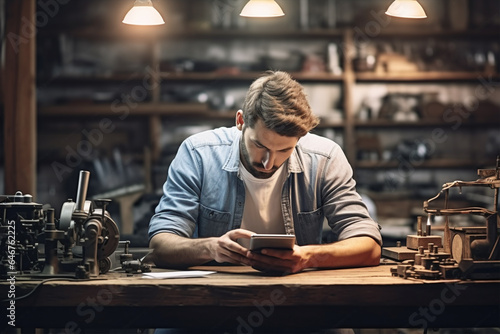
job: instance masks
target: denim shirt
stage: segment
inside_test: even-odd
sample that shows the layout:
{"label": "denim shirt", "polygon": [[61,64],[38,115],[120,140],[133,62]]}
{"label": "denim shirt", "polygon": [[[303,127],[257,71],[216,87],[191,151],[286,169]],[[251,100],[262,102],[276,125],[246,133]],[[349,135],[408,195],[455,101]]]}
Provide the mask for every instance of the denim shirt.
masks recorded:
{"label": "denim shirt", "polygon": [[[241,228],[245,198],[244,184],[239,174],[240,151],[239,144],[241,133],[236,127],[210,130],[191,136],[181,144],[176,155],[169,168],[167,179],[163,187],[163,195],[150,222],[149,231],[150,240],[157,233],[167,232],[186,237],[218,237],[233,229]],[[281,205],[286,234],[296,234],[297,244],[301,245],[321,243],[324,218],[326,218],[336,240],[340,240],[356,236],[370,236],[382,245],[379,225],[370,218],[368,211],[355,189],[355,182],[352,177],[352,170],[341,148],[331,140],[312,134],[307,134],[299,140],[288,161],[288,175],[282,190]]]}

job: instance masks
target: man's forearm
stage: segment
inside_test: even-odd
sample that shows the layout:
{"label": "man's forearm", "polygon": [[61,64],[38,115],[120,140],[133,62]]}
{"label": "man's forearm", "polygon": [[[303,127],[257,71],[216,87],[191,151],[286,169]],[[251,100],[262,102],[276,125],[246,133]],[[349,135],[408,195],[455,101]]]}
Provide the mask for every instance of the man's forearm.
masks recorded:
{"label": "man's forearm", "polygon": [[379,264],[381,251],[380,247],[376,241],[370,237],[361,236],[343,240],[331,244],[303,246],[302,248],[306,255],[307,261],[307,267],[324,268],[344,268],[351,267],[374,266]]}
{"label": "man's forearm", "polygon": [[150,244],[150,248],[153,249],[153,259],[156,266],[160,267],[183,268],[191,266],[200,265],[213,260],[211,256],[211,249],[213,242],[213,238],[206,238],[194,239],[186,238],[170,233],[159,233],[152,238]]}

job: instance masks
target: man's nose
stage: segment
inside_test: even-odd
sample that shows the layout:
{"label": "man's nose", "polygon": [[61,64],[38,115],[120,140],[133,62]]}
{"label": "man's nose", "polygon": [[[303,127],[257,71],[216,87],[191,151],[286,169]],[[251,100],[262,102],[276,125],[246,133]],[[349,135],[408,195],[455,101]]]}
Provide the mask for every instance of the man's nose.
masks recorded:
{"label": "man's nose", "polygon": [[264,168],[264,169],[268,170],[272,168],[274,163],[274,156],[268,150],[261,161]]}

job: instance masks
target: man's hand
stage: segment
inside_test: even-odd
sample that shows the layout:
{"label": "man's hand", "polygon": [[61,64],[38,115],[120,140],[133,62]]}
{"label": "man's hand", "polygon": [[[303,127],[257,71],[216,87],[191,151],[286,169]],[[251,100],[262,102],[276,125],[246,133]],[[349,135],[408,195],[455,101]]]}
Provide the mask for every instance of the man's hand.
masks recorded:
{"label": "man's hand", "polygon": [[226,262],[236,264],[251,265],[250,259],[247,258],[248,249],[245,248],[238,243],[237,244],[237,239],[243,238],[248,240],[254,232],[249,231],[244,229],[236,229],[228,232],[222,236],[218,238],[216,243],[213,248],[211,252],[212,256],[214,260],[220,263]]}
{"label": "man's hand", "polygon": [[250,261],[250,265],[255,269],[275,274],[283,274],[296,273],[308,268],[342,268],[353,267],[374,266],[379,264],[381,249],[377,242],[370,237],[361,236],[347,239],[329,244],[317,245],[294,246],[293,250],[263,249],[260,253],[248,251],[247,256]]}
{"label": "man's hand", "polygon": [[293,250],[284,250],[267,248],[256,252],[252,251],[248,251],[246,255],[250,261],[250,265],[255,269],[272,274],[287,274],[300,272],[307,267],[306,257],[301,246],[295,245]]}
{"label": "man's hand", "polygon": [[158,267],[173,268],[184,268],[192,266],[201,265],[214,260],[221,263],[226,262],[237,264],[251,265],[246,256],[248,250],[235,241],[240,238],[250,238],[253,232],[241,229],[236,229],[228,232],[220,237],[200,238],[193,239],[180,236],[170,233],[160,233],[154,236],[150,243],[150,247],[153,251],[152,256],[154,262]]}

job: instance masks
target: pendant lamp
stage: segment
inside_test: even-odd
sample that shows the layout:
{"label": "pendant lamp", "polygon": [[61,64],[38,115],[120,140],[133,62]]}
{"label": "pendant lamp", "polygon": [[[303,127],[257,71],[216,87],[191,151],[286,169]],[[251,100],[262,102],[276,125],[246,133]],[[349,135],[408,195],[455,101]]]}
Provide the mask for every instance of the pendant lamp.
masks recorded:
{"label": "pendant lamp", "polygon": [[126,24],[135,25],[160,25],[165,23],[159,12],[154,8],[151,0],[135,0],[134,6],[131,8],[125,16],[122,22]]}
{"label": "pendant lamp", "polygon": [[417,0],[395,0],[388,8],[385,14],[396,17],[407,18],[426,18],[427,16],[424,10],[420,4]]}
{"label": "pendant lamp", "polygon": [[285,15],[283,11],[279,5],[273,0],[250,0],[244,7],[241,12],[239,16],[250,17],[279,17]]}

